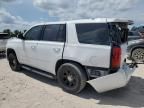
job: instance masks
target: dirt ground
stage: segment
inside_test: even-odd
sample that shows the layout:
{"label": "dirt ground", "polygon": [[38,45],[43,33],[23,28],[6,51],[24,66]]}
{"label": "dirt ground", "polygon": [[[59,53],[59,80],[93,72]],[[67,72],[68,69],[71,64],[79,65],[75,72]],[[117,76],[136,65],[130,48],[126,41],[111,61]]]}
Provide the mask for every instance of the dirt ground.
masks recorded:
{"label": "dirt ground", "polygon": [[129,107],[133,108],[135,107],[139,108],[143,107],[144,108],[144,65],[139,65],[139,67],[133,75],[133,76],[127,86],[123,88],[104,93],[100,94],[97,93],[92,87],[88,85],[81,93],[77,95],[73,95],[65,92],[60,88],[56,81],[30,72],[25,70],[21,72],[15,72],[11,71],[11,70],[6,59],[0,58],[0,108],[114,108],[116,107],[121,108],[125,108]]}

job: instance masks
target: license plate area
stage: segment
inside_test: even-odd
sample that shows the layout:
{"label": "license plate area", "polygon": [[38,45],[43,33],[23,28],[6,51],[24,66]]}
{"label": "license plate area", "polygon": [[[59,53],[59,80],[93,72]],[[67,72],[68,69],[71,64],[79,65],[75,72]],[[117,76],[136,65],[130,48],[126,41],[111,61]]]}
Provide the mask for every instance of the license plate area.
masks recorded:
{"label": "license plate area", "polygon": [[131,77],[131,76],[135,69],[135,67],[133,68],[130,67],[129,64],[125,63],[123,63],[122,67],[115,73],[107,75],[91,80],[88,81],[88,82],[96,91],[100,93],[115,89],[123,87],[126,85]]}

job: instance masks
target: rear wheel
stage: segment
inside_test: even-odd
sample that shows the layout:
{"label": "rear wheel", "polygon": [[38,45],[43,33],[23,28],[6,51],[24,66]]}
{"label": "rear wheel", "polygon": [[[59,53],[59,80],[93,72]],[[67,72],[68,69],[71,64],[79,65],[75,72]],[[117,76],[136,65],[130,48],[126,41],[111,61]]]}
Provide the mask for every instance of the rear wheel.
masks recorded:
{"label": "rear wheel", "polygon": [[21,69],[21,67],[19,63],[15,54],[16,53],[12,53],[8,54],[8,56],[9,64],[12,70],[15,71],[20,71]]}
{"label": "rear wheel", "polygon": [[133,59],[137,62],[144,62],[144,48],[138,48],[134,50],[133,49],[132,55],[132,59]]}
{"label": "rear wheel", "polygon": [[86,83],[86,79],[87,79],[83,69],[82,68],[82,67],[77,64],[66,63],[62,65],[58,70],[57,75],[57,79],[60,85],[63,89],[64,90],[70,93],[78,93],[85,87]]}

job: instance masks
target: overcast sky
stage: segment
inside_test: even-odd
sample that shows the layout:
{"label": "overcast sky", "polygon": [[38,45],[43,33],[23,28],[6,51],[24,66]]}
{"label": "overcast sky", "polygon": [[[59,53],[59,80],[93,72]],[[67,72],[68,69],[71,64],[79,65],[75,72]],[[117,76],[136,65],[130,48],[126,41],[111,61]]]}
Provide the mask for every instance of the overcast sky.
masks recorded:
{"label": "overcast sky", "polygon": [[135,25],[143,25],[144,23],[144,0],[0,0],[0,31],[1,31],[6,28],[17,29],[24,29],[30,26],[31,25],[42,22],[53,21],[63,20],[80,19],[93,18],[108,17],[127,18],[131,19],[135,21]]}

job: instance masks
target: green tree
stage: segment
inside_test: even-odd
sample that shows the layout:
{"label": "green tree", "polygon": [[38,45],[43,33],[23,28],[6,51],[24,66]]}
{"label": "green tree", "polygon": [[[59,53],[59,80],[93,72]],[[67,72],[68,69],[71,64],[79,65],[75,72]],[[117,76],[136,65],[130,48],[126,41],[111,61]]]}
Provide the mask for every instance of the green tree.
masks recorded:
{"label": "green tree", "polygon": [[18,30],[14,30],[13,35],[14,33],[14,37],[18,36],[20,33],[20,31]]}
{"label": "green tree", "polygon": [[7,29],[3,30],[3,33],[8,33],[8,34],[10,37],[12,33],[10,29]]}
{"label": "green tree", "polygon": [[24,33],[28,30],[24,30],[23,33]]}
{"label": "green tree", "polygon": [[28,30],[19,31],[21,30],[14,30],[13,33],[10,29],[6,29],[2,31],[5,33],[9,33],[7,34],[11,37],[17,37],[18,35],[22,35]]}

